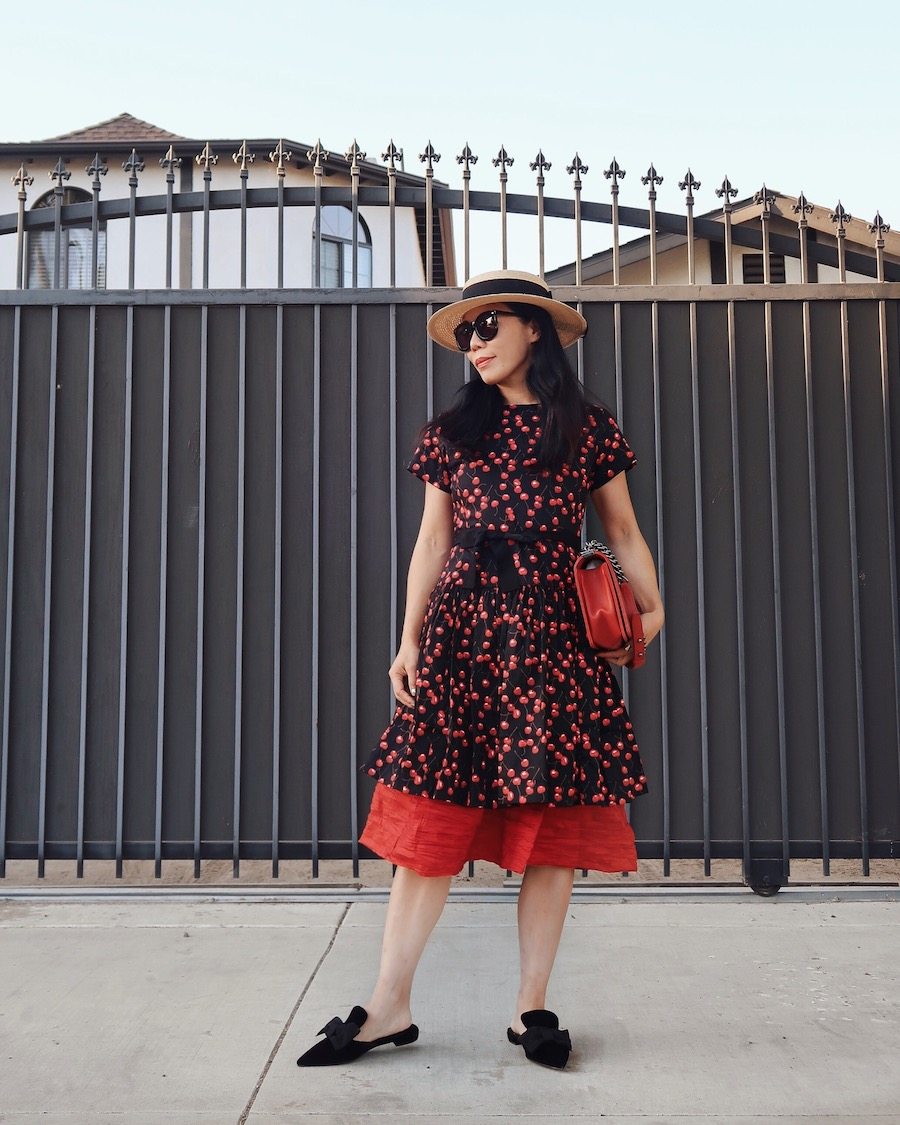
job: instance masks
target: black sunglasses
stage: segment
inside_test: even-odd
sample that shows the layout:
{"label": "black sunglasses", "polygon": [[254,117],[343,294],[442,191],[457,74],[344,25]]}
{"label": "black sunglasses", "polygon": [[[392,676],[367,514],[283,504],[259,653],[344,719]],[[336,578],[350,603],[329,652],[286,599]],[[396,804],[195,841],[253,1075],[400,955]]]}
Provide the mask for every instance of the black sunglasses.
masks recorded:
{"label": "black sunglasses", "polygon": [[516,316],[516,313],[500,310],[490,310],[481,313],[472,321],[462,321],[453,331],[454,336],[458,349],[464,353],[470,350],[473,331],[483,342],[489,342],[497,336],[499,329],[499,316]]}

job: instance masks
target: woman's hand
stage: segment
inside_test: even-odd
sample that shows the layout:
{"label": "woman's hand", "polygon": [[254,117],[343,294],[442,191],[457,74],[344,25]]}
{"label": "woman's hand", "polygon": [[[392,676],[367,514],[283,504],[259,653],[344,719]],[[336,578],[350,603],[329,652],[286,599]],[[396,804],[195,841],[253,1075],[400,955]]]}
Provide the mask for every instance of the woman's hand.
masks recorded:
{"label": "woman's hand", "polygon": [[622,648],[617,650],[599,653],[600,656],[609,663],[620,667],[625,666],[630,659],[632,654],[630,645],[628,648]]}
{"label": "woman's hand", "polygon": [[645,640],[647,646],[659,634],[663,626],[665,618],[664,610],[661,607],[651,612],[641,614],[641,618]]}
{"label": "woman's hand", "polygon": [[394,690],[395,696],[399,702],[407,706],[413,706],[416,676],[419,657],[419,646],[412,642],[402,642],[395,658],[389,670],[389,677]]}
{"label": "woman's hand", "polygon": [[[664,622],[664,611],[660,608],[652,612],[641,614],[641,619],[646,646],[658,635]],[[631,646],[608,652],[602,652],[598,654],[609,663],[621,667],[626,666],[632,655]]]}

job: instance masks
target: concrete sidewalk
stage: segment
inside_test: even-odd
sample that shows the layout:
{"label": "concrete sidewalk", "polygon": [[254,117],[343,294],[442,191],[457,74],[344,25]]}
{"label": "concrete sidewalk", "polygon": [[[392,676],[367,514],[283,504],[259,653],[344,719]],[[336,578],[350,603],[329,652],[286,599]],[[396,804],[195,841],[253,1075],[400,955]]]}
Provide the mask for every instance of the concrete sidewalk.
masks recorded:
{"label": "concrete sidewalk", "polygon": [[413,1003],[422,1038],[412,1048],[380,1048],[348,1067],[300,1071],[294,1062],[326,1020],[367,999],[378,958],[384,902],[176,901],[160,893],[131,901],[0,900],[0,1121],[144,1125],[171,1123],[352,1123],[368,1118],[448,1123],[527,1120],[543,1125],[565,1118],[600,1118],[609,1122],[900,1122],[900,905],[886,901],[796,901],[786,892],[770,900],[736,894],[723,901],[573,901],[548,1001],[571,1032],[575,1051],[563,1073],[534,1066],[504,1036],[515,994],[517,954],[514,901],[450,901],[422,962]]}

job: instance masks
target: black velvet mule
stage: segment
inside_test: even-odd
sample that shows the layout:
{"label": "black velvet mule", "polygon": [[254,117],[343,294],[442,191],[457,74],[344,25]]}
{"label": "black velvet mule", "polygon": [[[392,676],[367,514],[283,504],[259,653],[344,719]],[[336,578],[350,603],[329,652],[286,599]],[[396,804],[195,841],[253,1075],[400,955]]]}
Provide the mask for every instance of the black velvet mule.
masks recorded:
{"label": "black velvet mule", "polygon": [[399,1047],[417,1041],[419,1028],[414,1024],[397,1033],[367,1042],[360,1042],[355,1039],[368,1017],[366,1010],[360,1006],[355,1006],[345,1022],[335,1016],[319,1031],[327,1037],[313,1046],[297,1059],[297,1066],[326,1066],[352,1062],[373,1048],[389,1043]]}
{"label": "black velvet mule", "polygon": [[547,1010],[539,1009],[523,1013],[521,1018],[526,1030],[519,1035],[508,1027],[507,1035],[510,1042],[522,1046],[528,1059],[539,1064],[559,1069],[565,1068],[572,1046],[568,1030],[560,1029],[557,1014]]}

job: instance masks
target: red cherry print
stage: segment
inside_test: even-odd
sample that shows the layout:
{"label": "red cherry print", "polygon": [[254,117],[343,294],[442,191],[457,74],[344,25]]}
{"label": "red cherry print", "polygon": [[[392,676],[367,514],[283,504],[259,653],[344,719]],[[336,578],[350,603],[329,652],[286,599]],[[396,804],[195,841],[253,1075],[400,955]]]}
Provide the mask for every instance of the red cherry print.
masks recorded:
{"label": "red cherry print", "polygon": [[[484,808],[536,801],[549,806],[625,804],[647,788],[632,728],[610,667],[585,646],[571,572],[576,549],[548,538],[525,546],[508,541],[513,572],[522,585],[501,591],[493,560],[455,547],[428,600],[421,636],[422,658],[416,679],[417,705],[410,711],[398,703],[393,721],[364,767],[368,775],[403,792]],[[435,426],[407,467],[422,478],[451,489],[453,527],[458,529],[481,525],[504,533],[520,527],[549,536],[557,529],[580,530],[589,488],[633,463],[633,457],[610,415],[593,407],[578,456],[556,473],[540,468],[536,459],[541,433],[539,412],[509,410],[475,457],[457,450],[448,455]],[[616,752],[616,780],[601,773]]]}

